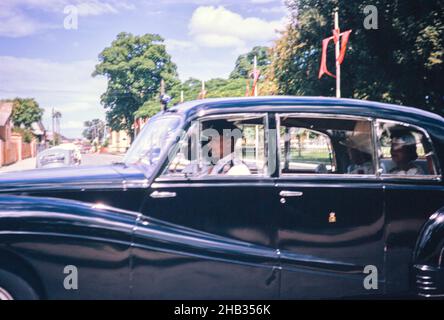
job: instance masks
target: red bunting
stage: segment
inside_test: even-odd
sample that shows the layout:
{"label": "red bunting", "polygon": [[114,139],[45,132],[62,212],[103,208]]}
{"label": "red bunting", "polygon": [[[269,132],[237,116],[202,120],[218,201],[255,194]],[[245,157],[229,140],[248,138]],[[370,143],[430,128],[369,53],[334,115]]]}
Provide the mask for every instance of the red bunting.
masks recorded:
{"label": "red bunting", "polygon": [[346,48],[350,34],[352,30],[348,30],[342,33],[341,34],[338,28],[333,31],[333,36],[323,39],[322,44],[322,50],[321,63],[318,77],[321,78],[324,73],[332,77],[336,76],[330,72],[327,68],[327,48],[330,41],[333,40],[335,44],[341,39],[341,49],[340,54],[337,60],[341,65],[343,61],[346,53]]}
{"label": "red bunting", "polygon": [[326,74],[332,77],[336,77],[332,73],[328,71],[327,66],[326,60],[327,58],[327,51],[328,43],[334,38],[333,36],[322,40],[322,50],[321,63],[318,77],[319,79],[324,75],[322,74]]}
{"label": "red bunting", "polygon": [[349,30],[344,32],[340,35],[342,36],[341,41],[341,48],[340,55],[338,58],[339,65],[340,63],[341,65],[343,61],[345,56],[348,40],[352,30]]}

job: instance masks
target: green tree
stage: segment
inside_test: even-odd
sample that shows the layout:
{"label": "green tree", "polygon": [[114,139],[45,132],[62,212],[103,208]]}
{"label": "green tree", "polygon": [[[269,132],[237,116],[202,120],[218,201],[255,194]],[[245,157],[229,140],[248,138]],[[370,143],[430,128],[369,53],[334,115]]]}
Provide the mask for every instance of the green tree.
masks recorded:
{"label": "green tree", "polygon": [[270,52],[270,48],[261,46],[255,46],[249,53],[243,54],[238,57],[236,61],[234,70],[230,73],[230,78],[241,78],[245,79],[249,77],[253,67],[253,62],[255,55],[257,58],[257,65],[263,74],[265,70],[270,64],[271,62]]}
{"label": "green tree", "polygon": [[[378,29],[365,30],[363,23],[365,16],[364,7],[370,3],[363,1],[325,0],[287,0],[287,5],[291,13],[291,21],[273,48],[273,74],[280,94],[334,96],[335,88],[335,79],[325,76],[318,81],[322,39],[331,36],[333,27],[333,13],[336,7],[339,8],[341,30],[353,29],[346,56],[341,68],[341,90],[344,97],[375,100],[416,106],[439,113],[444,114],[442,77],[443,69],[444,25],[442,17],[443,0],[435,0],[419,2],[409,1],[376,0],[371,2],[378,10]],[[333,44],[328,51],[328,68],[334,72]]]}
{"label": "green tree", "polygon": [[[261,95],[274,94],[276,90],[274,83],[269,77],[270,63],[269,48],[265,47],[256,47],[250,52],[238,57],[235,67],[229,79],[217,78],[211,79],[205,82],[205,86],[207,93],[205,98],[238,97],[245,96],[247,83],[249,75],[252,70],[254,57],[256,54],[258,61],[258,67],[261,71],[262,76],[259,85],[259,91]],[[175,80],[171,82],[172,84],[167,92],[172,98],[170,105],[174,105],[180,103],[181,92],[183,92],[184,101],[197,100],[200,92],[202,84],[201,80],[195,78],[191,78],[183,82]],[[150,117],[161,111],[161,105],[159,99],[159,95],[157,95],[144,103],[135,114],[136,117]]]}
{"label": "green tree", "polygon": [[105,132],[105,123],[103,120],[97,119],[93,119],[93,120],[84,122],[84,129],[82,133],[83,136],[91,142],[97,138],[99,142],[103,141],[104,136]]}
{"label": "green tree", "polygon": [[44,111],[39,105],[35,99],[31,98],[24,98],[26,99],[18,98],[13,99],[12,119],[14,126],[29,129],[31,128],[32,123],[37,122],[42,120],[42,116]]}
{"label": "green tree", "polygon": [[134,113],[143,105],[158,95],[161,79],[165,80],[167,90],[177,83],[177,75],[176,66],[167,52],[162,38],[158,35],[152,34],[137,36],[127,33],[120,33],[110,46],[104,49],[99,56],[100,63],[96,66],[93,76],[102,75],[106,76],[108,81],[107,91],[101,96],[101,101],[106,109],[107,122],[113,130],[126,130],[132,138],[134,134],[133,124],[134,120]]}

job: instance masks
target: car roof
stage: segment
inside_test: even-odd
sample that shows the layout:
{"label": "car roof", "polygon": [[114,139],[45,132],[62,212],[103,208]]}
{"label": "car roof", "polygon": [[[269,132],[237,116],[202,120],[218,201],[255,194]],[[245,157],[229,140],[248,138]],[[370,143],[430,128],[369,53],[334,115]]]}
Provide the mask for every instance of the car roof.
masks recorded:
{"label": "car roof", "polygon": [[202,113],[215,112],[241,112],[244,110],[250,112],[259,111],[284,112],[297,111],[342,114],[380,118],[384,118],[401,121],[417,121],[444,127],[444,118],[436,114],[416,108],[410,107],[364,100],[324,97],[277,96],[261,96],[259,97],[246,97],[224,98],[196,100],[183,103],[170,108],[165,112],[172,112],[183,113],[187,117]]}

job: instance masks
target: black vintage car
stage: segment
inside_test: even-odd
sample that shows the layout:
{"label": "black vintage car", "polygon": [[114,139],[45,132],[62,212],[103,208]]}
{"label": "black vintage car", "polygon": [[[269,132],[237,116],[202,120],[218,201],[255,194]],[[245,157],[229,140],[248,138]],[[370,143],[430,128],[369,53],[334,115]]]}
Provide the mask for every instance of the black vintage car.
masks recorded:
{"label": "black vintage car", "polygon": [[0,298],[7,299],[128,299],[274,299],[403,296],[413,294],[425,297],[444,297],[444,185],[442,179],[444,160],[444,118],[413,108],[347,99],[284,97],[262,97],[195,101],[172,107],[150,119],[131,147],[123,163],[107,166],[46,169],[0,175]]}

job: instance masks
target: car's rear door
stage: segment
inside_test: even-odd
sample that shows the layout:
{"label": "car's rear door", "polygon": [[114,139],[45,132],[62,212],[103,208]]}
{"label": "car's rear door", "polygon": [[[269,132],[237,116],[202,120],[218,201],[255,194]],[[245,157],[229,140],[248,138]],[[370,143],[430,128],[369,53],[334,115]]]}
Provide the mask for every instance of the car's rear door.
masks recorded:
{"label": "car's rear door", "polygon": [[[387,292],[395,294],[405,294],[413,291],[416,287],[418,292],[423,295],[432,294],[436,288],[420,268],[414,270],[413,252],[422,228],[431,215],[444,205],[444,188],[436,148],[428,132],[423,128],[416,125],[381,119],[376,122],[378,147],[378,151],[381,156],[378,163],[385,190],[385,206],[387,226],[386,231],[386,248]],[[411,145],[404,148],[398,145],[396,149],[400,147],[406,154],[411,156],[411,169],[404,173],[392,158],[393,141],[397,142],[401,141],[408,142],[409,137],[413,139]]]}
{"label": "car's rear door", "polygon": [[[384,279],[384,230],[385,222],[382,184],[376,177],[375,172],[372,168],[374,155],[367,144],[372,145],[371,120],[323,115],[281,114],[278,118],[280,172],[276,185],[279,200],[274,211],[279,215],[278,247],[280,251],[282,267],[281,294],[282,298],[332,298],[383,293]],[[364,270],[367,265],[373,272],[377,272],[378,289],[366,287]],[[351,147],[358,148],[364,161],[353,160],[360,164],[351,163]],[[354,139],[355,144],[349,143]]]}

